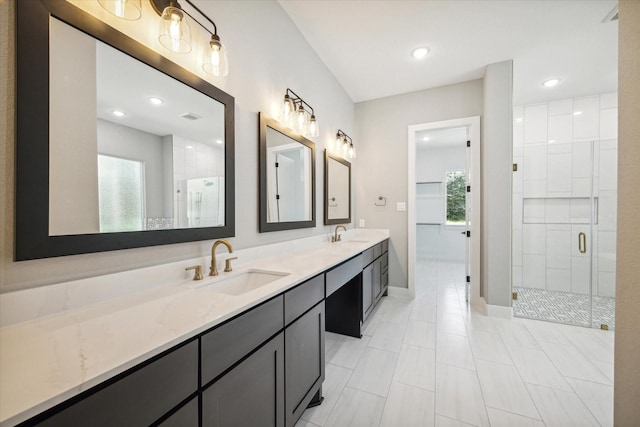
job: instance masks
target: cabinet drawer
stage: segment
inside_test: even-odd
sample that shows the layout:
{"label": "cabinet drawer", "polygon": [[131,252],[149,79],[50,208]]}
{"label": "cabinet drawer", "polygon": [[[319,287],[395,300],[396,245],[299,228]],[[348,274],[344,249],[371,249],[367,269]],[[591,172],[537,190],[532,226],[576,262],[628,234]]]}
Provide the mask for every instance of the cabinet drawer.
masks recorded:
{"label": "cabinet drawer", "polygon": [[382,243],[378,243],[373,247],[374,251],[374,259],[378,258],[383,252],[382,247]]}
{"label": "cabinet drawer", "polygon": [[372,247],[363,252],[362,254],[363,258],[363,267],[364,267],[370,264],[374,259],[374,248]]}
{"label": "cabinet drawer", "polygon": [[198,390],[198,342],[195,340],[169,353],[97,392],[92,394],[40,423],[26,423],[27,425],[56,426],[89,425],[94,426],[125,426],[150,425],[193,393]]}
{"label": "cabinet drawer", "polygon": [[382,242],[381,241],[382,249],[382,253],[388,252],[388,249],[389,239],[387,239]]}
{"label": "cabinet drawer", "polygon": [[362,271],[363,263],[363,256],[360,254],[353,258],[338,266],[326,273],[326,297],[328,297],[337,290]]}
{"label": "cabinet drawer", "polygon": [[163,422],[158,425],[162,427],[198,427],[199,420],[198,397],[193,397],[188,403],[173,414]]}
{"label": "cabinet drawer", "polygon": [[388,270],[388,253],[384,253],[381,258],[381,271],[383,272],[387,272]]}
{"label": "cabinet drawer", "polygon": [[325,290],[324,285],[324,274],[321,274],[309,280],[286,292],[284,296],[285,325],[287,325],[304,313],[323,299]]}
{"label": "cabinet drawer", "polygon": [[218,376],[231,366],[283,328],[283,296],[281,295],[239,316],[225,324],[203,335],[201,339],[202,354],[201,367],[202,385],[206,384]]}

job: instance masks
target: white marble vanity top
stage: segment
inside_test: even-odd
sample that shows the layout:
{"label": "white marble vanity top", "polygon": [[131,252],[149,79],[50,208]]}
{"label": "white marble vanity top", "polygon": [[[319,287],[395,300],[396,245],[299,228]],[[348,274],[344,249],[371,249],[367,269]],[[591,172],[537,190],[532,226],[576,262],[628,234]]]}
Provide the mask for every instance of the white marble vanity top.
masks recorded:
{"label": "white marble vanity top", "polygon": [[[309,239],[303,244],[289,242],[235,251],[234,273],[223,273],[215,279],[206,275],[203,281],[190,280],[184,270],[185,265],[198,264],[205,266],[204,258],[97,277],[69,283],[0,295],[0,307],[3,325],[0,329],[0,426],[8,426],[21,422],[198,334],[332,267],[389,237],[388,230],[357,229],[344,233],[347,243],[328,243],[325,235]],[[256,290],[237,296],[216,292],[215,283],[229,275],[238,274],[249,269],[276,271],[288,274]],[[175,280],[168,280],[162,272],[175,271]],[[27,304],[35,308],[31,310],[19,310]]]}

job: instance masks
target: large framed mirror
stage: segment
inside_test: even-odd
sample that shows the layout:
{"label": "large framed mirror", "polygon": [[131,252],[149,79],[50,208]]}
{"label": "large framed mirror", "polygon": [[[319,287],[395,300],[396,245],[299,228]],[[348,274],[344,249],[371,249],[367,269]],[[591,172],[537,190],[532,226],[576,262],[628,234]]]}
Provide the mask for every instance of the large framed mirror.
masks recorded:
{"label": "large framed mirror", "polygon": [[15,257],[16,261],[228,237],[235,235],[234,206],[234,98],[221,90],[67,2],[54,0],[17,1],[17,127],[16,150],[16,234]]}
{"label": "large framed mirror", "polygon": [[351,223],[351,163],[344,159],[334,155],[325,150],[325,164],[324,207],[324,224],[327,225]]}
{"label": "large framed mirror", "polygon": [[259,204],[260,213],[259,228],[260,232],[266,232],[302,228],[315,227],[316,223],[315,206],[315,144],[301,135],[294,132],[277,121],[259,113]]}

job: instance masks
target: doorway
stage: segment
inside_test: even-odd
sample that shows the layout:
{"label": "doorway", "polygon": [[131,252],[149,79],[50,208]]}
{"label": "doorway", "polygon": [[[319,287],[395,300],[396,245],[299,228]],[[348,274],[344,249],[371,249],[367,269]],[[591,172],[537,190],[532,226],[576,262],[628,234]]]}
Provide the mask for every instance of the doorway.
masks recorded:
{"label": "doorway", "polygon": [[479,140],[480,128],[479,117],[464,118],[409,126],[408,201],[408,266],[409,290],[412,295],[416,295],[416,268],[419,260],[430,259],[458,264],[465,268],[454,269],[465,289],[465,300],[475,304],[480,302],[479,271],[480,263],[479,250],[480,242],[478,229],[480,210],[480,193],[473,188],[479,188],[480,167]]}

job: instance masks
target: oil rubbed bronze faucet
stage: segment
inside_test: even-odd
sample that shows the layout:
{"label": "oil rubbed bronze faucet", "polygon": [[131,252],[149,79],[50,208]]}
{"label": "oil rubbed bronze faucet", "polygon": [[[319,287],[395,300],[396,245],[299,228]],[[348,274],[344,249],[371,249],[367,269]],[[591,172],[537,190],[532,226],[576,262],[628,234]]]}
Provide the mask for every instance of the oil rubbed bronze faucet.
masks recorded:
{"label": "oil rubbed bronze faucet", "polygon": [[[226,240],[222,239],[214,242],[211,252],[211,256],[212,256],[210,269],[209,276],[216,276],[219,274],[217,270],[216,263],[216,250],[219,245],[224,244],[227,248],[229,253],[234,253],[231,244]],[[237,259],[237,257],[233,257],[225,259],[225,267],[224,272],[228,272],[232,271],[231,265],[231,261]]]}
{"label": "oil rubbed bronze faucet", "polygon": [[335,229],[334,237],[333,235],[331,241],[332,242],[336,242],[341,241],[341,236],[342,235],[338,234],[338,229],[341,228],[346,232],[347,230],[345,226],[343,225],[337,225]]}

